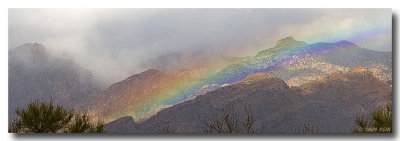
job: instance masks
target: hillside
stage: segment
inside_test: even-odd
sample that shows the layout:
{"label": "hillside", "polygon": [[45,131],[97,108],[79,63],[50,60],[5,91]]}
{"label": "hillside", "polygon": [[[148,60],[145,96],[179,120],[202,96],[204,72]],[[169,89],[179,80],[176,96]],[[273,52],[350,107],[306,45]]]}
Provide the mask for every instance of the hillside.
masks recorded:
{"label": "hillside", "polygon": [[[230,62],[234,64],[228,64],[219,71],[215,72],[208,68],[197,68],[193,67],[178,71],[172,71],[166,72],[162,70],[156,70],[152,69],[132,76],[127,79],[115,84],[105,91],[96,99],[96,103],[93,108],[99,111],[102,115],[111,120],[125,116],[133,116],[134,120],[143,121],[158,111],[162,109],[196,97],[221,87],[226,86],[240,82],[250,75],[257,73],[269,73],[281,79],[289,86],[299,86],[313,80],[320,79],[329,74],[336,73],[344,73],[349,71],[356,66],[364,66],[377,79],[391,85],[392,67],[392,56],[391,52],[382,52],[365,49],[358,46],[348,41],[341,41],[334,43],[325,43],[321,42],[312,44],[296,40],[292,37],[288,37],[278,41],[274,47],[258,52],[255,56],[243,58]],[[164,60],[167,62],[175,62],[182,59],[181,54],[174,57],[172,55],[160,60]],[[157,72],[153,74],[149,72]]]}
{"label": "hillside", "polygon": [[[256,119],[256,128],[265,133],[286,133],[295,132],[294,128],[300,127],[306,122],[314,125],[322,133],[326,132],[337,133],[350,132],[356,115],[368,113],[375,107],[383,104],[388,101],[387,94],[391,91],[391,87],[387,84],[378,80],[368,71],[364,68],[356,68],[344,74],[332,74],[317,80],[306,83],[298,87],[290,87],[282,80],[270,74],[262,73],[253,74],[248,76],[241,82],[217,89],[206,94],[162,110],[147,120],[141,123],[134,124],[135,128],[131,128],[130,133],[139,133],[146,132],[153,133],[157,128],[167,125],[176,129],[178,133],[202,133],[203,130],[199,123],[199,117],[205,118],[214,116],[228,107],[233,107],[237,113],[242,113],[242,107],[247,105],[251,107],[254,111]],[[117,126],[112,126],[113,123],[109,123],[106,132],[112,132],[120,128]]]}

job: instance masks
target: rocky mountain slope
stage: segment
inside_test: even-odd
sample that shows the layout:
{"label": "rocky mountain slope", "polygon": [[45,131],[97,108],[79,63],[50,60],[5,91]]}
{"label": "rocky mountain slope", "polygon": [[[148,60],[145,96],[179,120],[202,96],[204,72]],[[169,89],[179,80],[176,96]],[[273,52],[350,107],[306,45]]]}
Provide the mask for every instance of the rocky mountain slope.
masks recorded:
{"label": "rocky mountain slope", "polygon": [[[123,127],[125,132],[132,133],[153,133],[159,128],[167,125],[172,128],[176,129],[177,133],[204,133],[200,122],[200,118],[209,118],[224,111],[228,107],[232,107],[238,114],[238,118],[243,118],[243,106],[251,106],[255,114],[256,120],[255,128],[264,133],[294,133],[296,127],[300,127],[305,123],[311,123],[321,133],[337,133],[350,132],[356,115],[368,113],[376,107],[385,104],[389,99],[388,94],[391,90],[391,86],[377,79],[365,67],[359,67],[343,74],[339,73],[334,73],[316,80],[314,80],[298,86],[289,87],[283,80],[271,74],[263,73],[257,73],[249,75],[241,82],[220,88],[195,98],[162,110],[142,123],[136,123],[130,120],[129,124],[133,127]],[[106,132],[117,132],[122,128],[113,122],[106,124]]]}

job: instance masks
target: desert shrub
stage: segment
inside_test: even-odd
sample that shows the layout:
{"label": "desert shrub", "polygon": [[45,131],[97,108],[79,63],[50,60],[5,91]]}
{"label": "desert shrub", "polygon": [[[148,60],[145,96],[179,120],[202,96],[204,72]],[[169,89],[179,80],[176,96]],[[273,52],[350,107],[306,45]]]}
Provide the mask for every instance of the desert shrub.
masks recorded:
{"label": "desert shrub", "polygon": [[375,109],[369,116],[370,117],[361,116],[363,117],[356,117],[355,121],[356,127],[357,128],[353,129],[353,133],[391,133],[392,131],[392,104],[388,104],[384,107]]}
{"label": "desert shrub", "polygon": [[[368,116],[366,116],[356,117],[355,122],[356,128],[354,128],[352,132],[355,133],[392,133],[392,105],[391,101],[387,103],[385,107],[377,108]],[[392,92],[390,92],[389,95],[390,100],[392,100]]]}
{"label": "desert shrub", "polygon": [[86,114],[75,113],[73,109],[69,110],[65,108],[58,104],[54,104],[53,102],[40,102],[34,101],[29,103],[26,108],[18,108],[15,112],[18,117],[9,123],[9,132],[12,133],[83,133],[92,131],[95,132],[104,132],[104,126],[102,122],[94,123],[91,121],[91,117]]}

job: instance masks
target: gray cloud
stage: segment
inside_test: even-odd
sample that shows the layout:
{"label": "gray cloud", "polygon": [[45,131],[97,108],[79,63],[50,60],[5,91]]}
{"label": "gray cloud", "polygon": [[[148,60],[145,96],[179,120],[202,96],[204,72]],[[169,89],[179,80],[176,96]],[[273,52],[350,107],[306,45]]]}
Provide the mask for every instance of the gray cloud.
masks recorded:
{"label": "gray cloud", "polygon": [[391,13],[390,9],[251,9],[9,9],[9,48],[32,42],[42,43],[50,50],[56,54],[69,52],[78,63],[92,71],[96,78],[110,84],[147,68],[140,67],[142,62],[170,53],[179,52],[189,54],[196,51],[203,50],[231,56],[242,56],[253,55],[258,51],[272,47],[278,39],[288,36],[293,36],[297,39],[311,43],[320,41],[333,42],[340,40],[350,40],[363,47],[371,49],[391,51]]}

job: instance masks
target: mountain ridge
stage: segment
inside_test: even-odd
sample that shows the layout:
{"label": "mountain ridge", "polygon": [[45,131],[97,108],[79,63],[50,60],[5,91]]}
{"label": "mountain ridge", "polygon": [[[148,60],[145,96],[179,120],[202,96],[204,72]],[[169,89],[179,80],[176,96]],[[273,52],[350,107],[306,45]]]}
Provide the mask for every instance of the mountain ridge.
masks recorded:
{"label": "mountain ridge", "polygon": [[[321,42],[310,44],[296,40],[292,37],[288,37],[278,41],[276,45],[272,48],[267,49],[250,58],[245,58],[222,69],[216,73],[208,74],[208,77],[200,78],[205,73],[199,72],[194,75],[191,74],[192,70],[187,70],[189,75],[184,72],[168,73],[167,75],[173,77],[169,79],[162,79],[161,84],[166,87],[161,88],[164,94],[157,94],[160,101],[162,101],[162,97],[175,96],[176,102],[152,102],[146,107],[151,107],[148,113],[153,113],[161,107],[174,104],[197,97],[215,89],[240,82],[250,75],[257,73],[270,73],[285,81],[285,85],[292,86],[299,86],[309,81],[321,78],[332,73],[343,73],[349,71],[357,64],[368,67],[368,70],[374,72],[374,76],[379,76],[380,80],[387,82],[391,79],[391,56],[385,56],[385,53],[364,49],[348,41],[344,40],[333,43],[325,43]],[[173,91],[167,91],[168,87],[180,90],[189,87],[186,93],[191,95],[182,95],[184,96],[174,95]],[[132,99],[136,96],[143,97],[141,93],[136,93],[120,99]],[[142,89],[132,85],[132,86],[123,89]],[[128,116],[127,113],[121,112],[121,116]],[[130,113],[144,112],[138,109],[140,111],[131,111]],[[175,83],[181,85],[182,87],[175,85],[169,85]],[[182,79],[181,74],[186,74]],[[112,92],[106,95],[113,95]],[[152,91],[150,87],[147,91]],[[347,63],[352,61],[356,63]],[[121,103],[116,100],[115,103]],[[125,107],[129,106],[128,102]],[[137,81],[142,81],[137,78]],[[180,84],[176,82],[182,82]],[[213,86],[208,88],[207,86]],[[196,83],[196,85],[191,84]]]}
{"label": "mountain ridge", "polygon": [[[130,131],[130,133],[152,133],[159,127],[167,125],[177,128],[177,132],[192,133],[201,133],[202,129],[198,125],[197,113],[207,118],[225,107],[232,105],[238,110],[242,104],[249,104],[253,107],[258,121],[263,121],[255,126],[262,129],[265,133],[281,133],[284,127],[294,127],[295,124],[301,124],[307,120],[317,126],[326,128],[320,132],[334,132],[349,131],[356,115],[361,112],[355,109],[364,109],[361,113],[366,113],[388,101],[389,100],[383,96],[390,91],[391,87],[375,78],[365,68],[364,71],[350,71],[344,74],[338,74],[344,77],[354,77],[354,75],[361,78],[366,77],[369,79],[359,79],[363,82],[361,82],[356,79],[350,79],[345,83],[333,83],[333,81],[328,81],[322,85],[329,86],[340,87],[346,91],[335,94],[331,91],[338,89],[327,88],[318,86],[321,81],[304,83],[304,88],[314,88],[320,91],[314,91],[304,95],[305,90],[295,91],[296,87],[288,87],[276,88],[272,87],[266,88],[264,87],[283,80],[277,79],[266,84],[261,81],[256,81],[254,85],[247,85],[243,83],[238,83],[225,87],[220,88],[197,97],[193,99],[162,110],[147,120],[136,125],[137,130]],[[271,73],[264,76],[257,74],[250,77],[261,76],[256,79],[263,79],[270,80],[276,77],[271,77]],[[357,91],[364,88],[363,83],[374,83],[370,85],[369,91]],[[333,115],[337,118],[343,119],[338,121],[326,115]],[[323,79],[334,80],[332,76],[328,76]],[[321,107],[325,107],[328,113],[322,111]],[[310,112],[314,114],[314,117],[308,117]],[[373,105],[364,105],[369,101]],[[109,128],[105,131],[113,131],[113,128]],[[343,113],[335,108],[342,108]],[[290,121],[281,122],[282,118]],[[338,106],[327,106],[332,104]],[[349,115],[343,117],[344,113]],[[347,87],[354,84],[354,87]],[[378,89],[383,91],[373,91]],[[326,91],[324,95],[321,91]],[[293,131],[284,131],[288,133]],[[357,93],[352,92],[361,92],[361,94]],[[317,111],[322,113],[314,113]],[[265,116],[265,119],[260,118]],[[343,115],[338,116],[334,114]]]}

